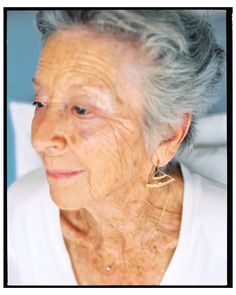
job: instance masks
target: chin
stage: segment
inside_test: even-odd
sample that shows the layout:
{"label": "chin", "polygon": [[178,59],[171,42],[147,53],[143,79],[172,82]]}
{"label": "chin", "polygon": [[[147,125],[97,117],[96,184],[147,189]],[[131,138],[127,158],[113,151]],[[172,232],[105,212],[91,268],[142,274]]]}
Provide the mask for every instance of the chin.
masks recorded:
{"label": "chin", "polygon": [[72,193],[64,191],[63,192],[60,190],[56,190],[52,188],[50,188],[50,194],[53,201],[56,204],[59,209],[64,210],[78,210],[86,206],[86,198],[81,196],[84,194],[76,194],[76,195]]}

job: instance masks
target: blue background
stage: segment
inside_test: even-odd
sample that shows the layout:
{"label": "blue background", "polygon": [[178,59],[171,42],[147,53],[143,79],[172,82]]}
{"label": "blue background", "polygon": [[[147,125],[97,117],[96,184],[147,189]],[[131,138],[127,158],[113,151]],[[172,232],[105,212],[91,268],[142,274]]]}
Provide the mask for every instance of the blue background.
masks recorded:
{"label": "blue background", "polygon": [[[9,109],[9,103],[12,101],[32,102],[33,97],[32,78],[36,69],[38,59],[41,47],[41,36],[37,29],[35,21],[35,11],[8,11],[7,14],[7,168],[7,182],[8,186],[16,179],[15,168],[14,136]],[[225,50],[225,40],[226,36],[225,19],[224,14],[216,14],[217,16],[212,22],[216,29],[218,41]],[[225,88],[223,87],[219,93],[220,101],[212,108],[210,112],[224,112],[226,109],[226,101]]]}
{"label": "blue background", "polygon": [[9,109],[9,103],[12,101],[32,101],[33,96],[32,79],[36,68],[41,46],[41,36],[37,29],[34,19],[35,15],[35,11],[8,11],[7,16],[7,135],[8,133],[7,140],[7,182],[9,186],[15,179],[15,162],[14,139],[13,129],[12,126]]}

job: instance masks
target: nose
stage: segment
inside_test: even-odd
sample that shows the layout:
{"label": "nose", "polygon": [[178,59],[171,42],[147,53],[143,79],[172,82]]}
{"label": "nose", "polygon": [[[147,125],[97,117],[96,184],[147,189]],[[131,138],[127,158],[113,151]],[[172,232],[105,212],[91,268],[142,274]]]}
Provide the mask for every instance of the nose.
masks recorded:
{"label": "nose", "polygon": [[62,155],[66,150],[67,146],[66,127],[66,123],[63,119],[63,115],[61,116],[60,114],[52,112],[48,112],[41,118],[34,117],[32,124],[32,145],[34,149],[38,152],[43,153],[48,156],[54,156],[56,157]]}

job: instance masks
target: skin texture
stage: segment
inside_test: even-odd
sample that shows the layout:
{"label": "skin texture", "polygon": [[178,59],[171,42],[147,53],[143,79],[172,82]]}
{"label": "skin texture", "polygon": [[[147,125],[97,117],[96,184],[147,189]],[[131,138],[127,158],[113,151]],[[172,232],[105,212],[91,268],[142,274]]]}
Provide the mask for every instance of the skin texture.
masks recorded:
{"label": "skin texture", "polygon": [[[158,161],[161,166],[169,162],[176,152],[189,127],[192,116],[186,113],[183,117],[184,126],[171,126],[173,137],[164,141],[158,140],[152,155],[146,151],[141,125],[143,110],[142,82],[138,73],[142,66],[139,52],[128,43],[123,43],[108,36],[103,36],[87,29],[72,28],[54,33],[46,43],[42,51],[38,67],[34,78],[36,95],[35,100],[48,106],[37,105],[32,125],[32,145],[41,157],[47,171],[83,171],[78,175],[63,178],[47,175],[51,195],[53,200],[60,209],[62,233],[70,256],[75,276],[79,284],[90,285],[159,284],[175,250],[178,240],[181,218],[183,191],[183,179],[177,166],[170,174],[176,178],[175,183],[157,190],[145,188],[154,166]],[[157,230],[164,204],[168,198],[168,204]],[[76,106],[86,110],[84,114],[78,114]],[[106,269],[110,264],[112,268],[110,272]]]}

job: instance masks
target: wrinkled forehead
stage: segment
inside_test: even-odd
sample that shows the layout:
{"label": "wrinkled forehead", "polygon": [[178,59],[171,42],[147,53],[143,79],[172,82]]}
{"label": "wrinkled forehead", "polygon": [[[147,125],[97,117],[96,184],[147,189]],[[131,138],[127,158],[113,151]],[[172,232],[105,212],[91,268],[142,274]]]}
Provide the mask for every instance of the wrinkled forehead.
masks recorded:
{"label": "wrinkled forehead", "polygon": [[124,46],[115,40],[89,31],[85,31],[77,28],[55,32],[47,41],[41,53],[38,69],[39,70],[43,67],[47,67],[47,70],[54,70],[54,71],[68,67],[68,69],[72,71],[81,70],[88,75],[94,73],[106,75],[111,80],[117,80],[121,66],[126,64],[128,67],[128,60],[122,61],[122,57],[124,49]]}
{"label": "wrinkled forehead", "polygon": [[137,99],[140,94],[140,81],[138,81],[139,71],[137,68],[137,54],[136,50],[127,44],[113,38],[85,30],[76,28],[55,32],[48,40],[42,50],[36,74],[37,81],[42,84],[50,85],[51,88],[57,86],[59,82],[64,85],[71,86],[74,82],[95,87],[111,92],[112,96],[120,98],[127,102],[127,99],[131,100],[133,96]]}

